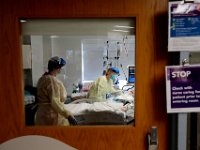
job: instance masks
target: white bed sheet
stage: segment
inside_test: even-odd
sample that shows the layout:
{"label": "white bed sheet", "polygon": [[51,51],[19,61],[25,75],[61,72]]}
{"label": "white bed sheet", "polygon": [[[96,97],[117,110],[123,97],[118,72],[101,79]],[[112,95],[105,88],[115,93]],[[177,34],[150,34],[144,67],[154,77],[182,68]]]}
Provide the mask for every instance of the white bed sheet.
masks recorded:
{"label": "white bed sheet", "polygon": [[[130,105],[123,106],[123,103],[111,101],[106,101],[104,102],[85,103],[81,103],[73,104],[75,103],[65,104],[65,108],[71,112],[74,116],[84,114],[82,113],[93,112],[110,112],[115,113],[121,115],[125,118],[127,117],[127,112],[131,112],[130,111],[133,113],[129,113],[128,117],[129,116],[134,117],[134,113],[133,107],[130,107]],[[90,101],[89,99],[88,101]]]}
{"label": "white bed sheet", "polygon": [[125,117],[125,112],[122,110],[120,109],[123,108],[123,103],[110,102],[108,101],[106,102],[96,102],[89,104],[91,103],[85,103],[69,104],[65,104],[65,108],[70,111],[73,115],[77,115],[87,112],[94,112],[107,111],[114,112],[118,114],[123,114]]}

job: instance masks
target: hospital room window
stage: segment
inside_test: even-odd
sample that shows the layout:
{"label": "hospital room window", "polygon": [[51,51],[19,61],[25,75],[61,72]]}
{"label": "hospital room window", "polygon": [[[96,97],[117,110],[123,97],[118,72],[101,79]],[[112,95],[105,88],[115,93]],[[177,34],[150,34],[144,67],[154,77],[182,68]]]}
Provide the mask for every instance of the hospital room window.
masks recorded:
{"label": "hospital room window", "polygon": [[[67,97],[64,102],[65,107],[70,110],[79,121],[79,125],[134,125],[135,119],[134,115],[135,113],[135,72],[136,74],[135,67],[136,23],[136,18],[132,17],[133,18],[108,18],[58,19],[20,19],[21,45],[23,57],[24,89],[24,100],[26,116],[26,125],[35,125],[35,115],[38,108],[34,105],[38,103],[37,94],[37,84],[40,77],[46,72],[48,72],[48,63],[49,59],[55,56],[63,58],[66,62],[60,73],[55,77],[63,83],[67,93]],[[105,75],[109,68],[118,68],[119,72],[113,82],[113,88],[122,92],[120,96],[115,93],[106,93],[104,102],[108,102],[113,104],[112,113],[108,113],[107,110],[105,110],[96,114],[85,114],[82,112],[77,113],[72,106],[78,100],[86,100],[87,105],[91,105],[95,102],[88,98],[88,94],[95,80],[100,77]],[[113,113],[115,109],[119,109],[120,114]],[[101,114],[107,115],[106,121],[105,119]],[[86,122],[80,122],[82,118]],[[87,117],[92,118],[92,120],[88,119]],[[77,108],[81,103],[77,104]],[[76,115],[78,114],[82,114],[82,116]]]}

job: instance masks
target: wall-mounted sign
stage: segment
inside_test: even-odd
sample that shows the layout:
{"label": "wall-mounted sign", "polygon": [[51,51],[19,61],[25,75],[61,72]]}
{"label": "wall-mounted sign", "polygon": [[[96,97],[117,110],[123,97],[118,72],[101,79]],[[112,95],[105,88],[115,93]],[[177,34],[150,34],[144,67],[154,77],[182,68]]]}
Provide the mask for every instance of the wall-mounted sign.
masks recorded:
{"label": "wall-mounted sign", "polygon": [[200,112],[200,65],[191,65],[189,66],[168,66],[165,68],[166,74],[166,87],[167,105],[167,112],[170,113],[189,112]]}
{"label": "wall-mounted sign", "polygon": [[169,6],[168,10],[169,14],[168,36],[168,51],[200,51],[200,3],[185,3],[178,1],[180,2],[169,2]]}

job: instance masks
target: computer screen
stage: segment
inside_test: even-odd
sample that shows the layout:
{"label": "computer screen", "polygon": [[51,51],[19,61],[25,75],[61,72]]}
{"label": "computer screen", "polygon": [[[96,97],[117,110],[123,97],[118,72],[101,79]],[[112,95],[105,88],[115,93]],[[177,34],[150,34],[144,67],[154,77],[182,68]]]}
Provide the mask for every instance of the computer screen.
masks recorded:
{"label": "computer screen", "polygon": [[128,69],[128,83],[135,83],[135,66],[129,66]]}

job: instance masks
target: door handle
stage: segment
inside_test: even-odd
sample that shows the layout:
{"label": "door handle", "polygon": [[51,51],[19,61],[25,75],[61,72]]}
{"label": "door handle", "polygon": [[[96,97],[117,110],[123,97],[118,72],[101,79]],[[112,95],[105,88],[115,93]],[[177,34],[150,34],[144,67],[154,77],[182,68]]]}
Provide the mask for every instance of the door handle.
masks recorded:
{"label": "door handle", "polygon": [[156,126],[152,126],[150,132],[149,134],[148,132],[148,150],[158,150],[158,142],[157,127]]}

